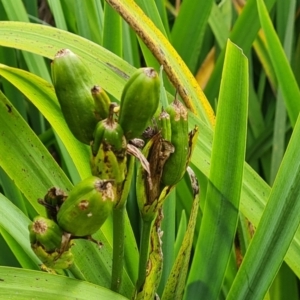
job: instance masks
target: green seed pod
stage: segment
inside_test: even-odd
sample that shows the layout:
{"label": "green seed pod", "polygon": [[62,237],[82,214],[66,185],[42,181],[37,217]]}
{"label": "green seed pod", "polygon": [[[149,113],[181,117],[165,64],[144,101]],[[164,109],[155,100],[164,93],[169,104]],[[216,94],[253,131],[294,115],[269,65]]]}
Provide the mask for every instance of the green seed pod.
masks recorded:
{"label": "green seed pod", "polygon": [[103,89],[99,86],[95,85],[91,90],[92,95],[94,99],[95,107],[95,109],[98,114],[100,119],[104,119],[108,117],[110,104],[110,99],[104,89]]}
{"label": "green seed pod", "polygon": [[189,146],[188,123],[188,114],[187,110],[183,104],[179,100],[174,100],[166,109],[170,116],[172,134],[171,138],[171,142],[174,147],[174,153],[172,153],[165,163],[163,170],[161,181],[163,186],[172,186],[179,182],[183,176],[186,170],[186,165],[188,160],[189,154]]}
{"label": "green seed pod", "polygon": [[104,120],[97,123],[93,136],[94,139],[91,145],[93,155],[96,155],[102,143],[105,143],[112,151],[116,153],[125,152],[126,146],[126,140],[123,131],[122,127],[113,119],[115,105],[114,103],[110,105],[110,109],[108,117]]}
{"label": "green seed pod", "polygon": [[92,174],[102,179],[113,180],[115,184],[119,184],[123,182],[125,178],[126,172],[126,160],[127,162],[126,155],[120,157],[116,156],[116,155],[111,149],[107,148],[105,144],[101,144],[96,156],[92,157],[91,166]]}
{"label": "green seed pod", "polygon": [[94,99],[92,95],[91,89],[94,85],[90,71],[79,57],[71,51],[67,49],[63,49],[58,51],[51,64],[51,70],[54,88],[65,119],[71,131],[76,138],[83,143],[89,144],[92,139],[93,130],[100,119],[96,110]]}
{"label": "green seed pod", "polygon": [[[51,253],[47,252],[42,246],[36,245],[32,245],[32,248],[35,253],[39,258],[48,268],[59,269],[67,269],[71,267],[74,261],[74,258],[72,253],[70,249],[62,253],[55,251]],[[70,242],[70,247],[72,244],[72,242]]]}
{"label": "green seed pod", "polygon": [[44,199],[38,199],[38,202],[43,205],[46,209],[46,213],[48,218],[56,221],[56,216],[59,209],[62,204],[66,199],[67,198],[67,194],[62,190],[59,188],[53,187],[48,190],[46,196],[45,194]]}
{"label": "green seed pod", "polygon": [[102,143],[96,155],[91,157],[91,166],[92,174],[102,179],[112,181],[116,190],[115,201],[116,205],[119,201],[122,194],[123,186],[127,172],[127,155],[118,155],[113,151],[104,143]]}
{"label": "green seed pod", "polygon": [[158,124],[162,134],[162,136],[165,140],[170,141],[171,141],[172,132],[171,125],[170,114],[166,111],[164,110],[163,109],[158,118]]}
{"label": "green seed pod", "polygon": [[128,140],[135,138],[140,137],[158,108],[160,93],[160,81],[157,72],[152,68],[140,68],[131,77],[124,87],[121,98],[119,117],[118,121],[124,131],[125,136]]}
{"label": "green seed pod", "polygon": [[117,190],[116,201],[117,203],[120,198],[123,185],[127,171],[127,167],[126,162],[127,162],[126,149],[126,139],[123,133],[123,130],[119,124],[113,119],[116,104],[112,103],[110,109],[108,118],[99,122],[96,127],[94,134],[94,140],[91,144],[92,153],[91,160],[91,166],[92,174],[102,179],[112,180]]}
{"label": "green seed pod", "polygon": [[59,226],[52,220],[45,218],[41,216],[34,217],[34,221],[28,226],[30,235],[30,240],[31,244],[41,245],[47,252],[52,252],[61,247],[63,233]]}
{"label": "green seed pod", "polygon": [[96,177],[92,176],[82,181],[73,188],[68,197],[61,207],[57,215],[57,221],[59,226],[65,231],[71,233],[72,236],[81,237],[92,235],[94,233],[100,228],[111,212],[116,199],[116,190],[113,184],[112,180],[102,180]]}

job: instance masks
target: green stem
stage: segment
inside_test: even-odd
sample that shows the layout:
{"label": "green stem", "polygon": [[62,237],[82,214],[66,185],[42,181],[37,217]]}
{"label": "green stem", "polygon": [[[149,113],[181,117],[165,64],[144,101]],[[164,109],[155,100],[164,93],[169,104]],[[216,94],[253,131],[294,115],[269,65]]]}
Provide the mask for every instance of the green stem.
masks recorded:
{"label": "green stem", "polygon": [[116,292],[118,292],[120,288],[122,277],[123,268],[124,246],[125,217],[126,207],[125,205],[118,208],[115,208],[113,212],[113,255],[112,270],[111,289]]}
{"label": "green stem", "polygon": [[147,265],[149,253],[150,239],[151,232],[153,221],[154,220],[142,220],[142,228],[140,244],[140,249],[139,266],[138,281],[137,279],[136,287],[137,293],[141,290],[144,283],[145,282]]}
{"label": "green stem", "polygon": [[112,271],[111,286],[111,290],[118,292],[120,288],[122,279],[123,267],[124,248],[125,228],[126,203],[129,192],[134,168],[135,157],[129,156],[128,170],[124,185],[122,194],[121,198],[119,202],[115,207],[113,211],[113,252]]}

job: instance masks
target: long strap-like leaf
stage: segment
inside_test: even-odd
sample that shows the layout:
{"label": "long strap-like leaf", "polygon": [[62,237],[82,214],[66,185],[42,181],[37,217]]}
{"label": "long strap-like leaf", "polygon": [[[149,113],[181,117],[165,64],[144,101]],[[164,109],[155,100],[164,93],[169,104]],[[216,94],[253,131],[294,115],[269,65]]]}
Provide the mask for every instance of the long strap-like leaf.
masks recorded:
{"label": "long strap-like leaf", "polygon": [[217,114],[217,119],[213,144],[209,180],[200,231],[188,281],[185,299],[192,299],[199,295],[206,299],[217,299],[222,286],[223,280],[231,253],[237,225],[239,210],[245,154],[246,142],[248,96],[248,62],[241,50],[235,46],[232,42],[228,41],[221,85]]}

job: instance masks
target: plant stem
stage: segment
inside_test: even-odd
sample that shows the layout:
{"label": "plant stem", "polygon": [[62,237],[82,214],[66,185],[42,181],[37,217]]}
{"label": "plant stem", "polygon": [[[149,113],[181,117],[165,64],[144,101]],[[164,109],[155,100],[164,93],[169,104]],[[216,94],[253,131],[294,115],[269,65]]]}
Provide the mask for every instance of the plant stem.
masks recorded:
{"label": "plant stem", "polygon": [[140,244],[139,268],[138,279],[136,285],[136,291],[139,292],[145,282],[147,265],[149,253],[150,239],[151,230],[153,222],[153,220],[143,220],[142,223],[142,230]]}
{"label": "plant stem", "polygon": [[123,268],[124,246],[125,221],[126,207],[126,201],[129,193],[134,167],[135,158],[129,155],[128,170],[127,175],[124,184],[122,193],[121,198],[119,202],[115,207],[113,211],[113,252],[112,271],[111,286],[111,290],[118,292],[120,288],[122,279]]}
{"label": "plant stem", "polygon": [[125,220],[125,216],[126,206],[124,205],[114,209],[113,214],[113,252],[112,271],[111,288],[113,291],[118,292],[120,288],[122,276],[123,268],[124,246],[124,242]]}

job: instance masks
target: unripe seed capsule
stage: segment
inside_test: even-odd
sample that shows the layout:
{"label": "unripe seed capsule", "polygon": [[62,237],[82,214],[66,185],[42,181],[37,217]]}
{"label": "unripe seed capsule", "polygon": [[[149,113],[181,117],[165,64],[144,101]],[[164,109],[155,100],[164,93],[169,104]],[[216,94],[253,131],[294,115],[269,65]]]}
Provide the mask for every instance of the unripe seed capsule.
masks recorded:
{"label": "unripe seed capsule", "polygon": [[79,56],[78,56],[68,49],[63,49],[58,51],[51,64],[51,70],[54,88],[65,119],[71,131],[76,138],[83,143],[89,144],[92,139],[92,134],[97,122],[100,120],[99,114],[96,110],[93,96],[91,90],[94,85],[91,73]]}
{"label": "unripe seed capsule", "polygon": [[91,145],[92,149],[92,152],[95,157],[99,149],[101,144],[104,143],[113,151],[117,153],[123,151],[124,152],[126,148],[126,139],[125,139],[122,127],[114,120],[114,109],[117,104],[111,103],[109,113],[107,118],[97,123],[93,136],[93,141]]}
{"label": "unripe seed capsule", "polygon": [[158,118],[159,126],[160,127],[162,136],[165,140],[170,141],[171,141],[172,131],[171,127],[170,114],[166,111],[164,110],[163,109]]}
{"label": "unripe seed capsule", "polygon": [[45,206],[47,215],[48,218],[56,221],[56,216],[59,209],[62,204],[66,199],[67,198],[67,194],[62,190],[59,188],[53,187],[48,190],[46,196],[45,194],[44,199],[38,199],[38,202],[44,206]]}
{"label": "unripe seed capsule", "polygon": [[97,231],[105,221],[111,212],[116,198],[116,190],[111,180],[102,180],[96,177],[92,176],[78,183],[69,194],[67,199],[61,207],[57,215],[57,221],[59,225],[63,230],[72,234],[71,236],[82,237],[91,235]]}
{"label": "unripe seed capsule", "polygon": [[186,170],[187,163],[189,156],[189,146],[188,123],[188,113],[186,108],[180,101],[176,99],[166,109],[170,116],[171,127],[172,133],[171,138],[171,142],[174,147],[174,151],[167,160],[164,166],[161,181],[163,186],[170,186],[174,185],[180,181],[184,174]]}
{"label": "unripe seed capsule", "polygon": [[160,92],[160,81],[157,72],[152,68],[140,68],[131,77],[124,87],[121,98],[119,117],[118,121],[124,131],[125,136],[128,140],[131,139],[140,137],[158,108]]}
{"label": "unripe seed capsule", "polygon": [[61,247],[62,237],[63,233],[59,226],[52,220],[45,218],[41,216],[38,216],[34,218],[33,222],[29,225],[30,239],[31,244],[41,245],[47,252],[52,252]]}
{"label": "unripe seed capsule", "polygon": [[97,85],[95,85],[91,90],[92,95],[94,99],[95,105],[95,109],[97,114],[99,114],[99,118],[101,119],[105,119],[108,117],[110,104],[110,99],[104,89]]}

